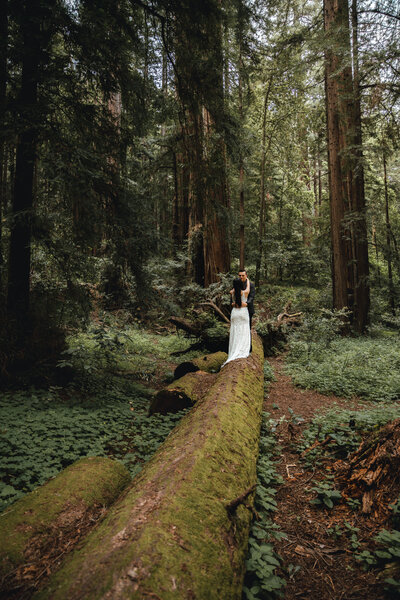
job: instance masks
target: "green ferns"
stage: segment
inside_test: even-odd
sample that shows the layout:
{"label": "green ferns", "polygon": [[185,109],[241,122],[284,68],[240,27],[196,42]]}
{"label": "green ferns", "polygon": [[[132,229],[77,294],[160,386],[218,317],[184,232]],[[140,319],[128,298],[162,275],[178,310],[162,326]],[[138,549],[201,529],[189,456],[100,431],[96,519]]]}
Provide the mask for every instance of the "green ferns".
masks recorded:
{"label": "green ferns", "polygon": [[315,337],[313,341],[301,337],[305,332],[299,329],[298,336],[292,338],[290,345],[290,352],[288,356],[286,370],[292,377],[295,384],[307,388],[315,389],[321,393],[328,394],[332,393],[338,396],[347,397],[358,396],[367,400],[381,401],[392,401],[400,399],[400,342],[398,338],[388,338],[383,336],[375,338],[369,337],[346,338],[338,336]]}

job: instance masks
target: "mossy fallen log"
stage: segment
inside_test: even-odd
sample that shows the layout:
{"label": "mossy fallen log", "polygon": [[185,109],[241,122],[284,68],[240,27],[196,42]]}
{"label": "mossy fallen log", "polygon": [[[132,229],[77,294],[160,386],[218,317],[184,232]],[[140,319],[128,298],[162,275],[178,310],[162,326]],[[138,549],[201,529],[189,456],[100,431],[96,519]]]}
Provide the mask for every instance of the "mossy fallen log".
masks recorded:
{"label": "mossy fallen log", "polygon": [[220,351],[187,361],[180,363],[176,368],[174,372],[174,379],[179,379],[188,373],[201,370],[210,373],[218,372],[221,366],[227,360],[227,353]]}
{"label": "mossy fallen log", "polygon": [[202,398],[214,381],[216,375],[199,370],[195,372],[190,372],[170,384],[165,388],[156,393],[152,399],[149,411],[150,415],[155,413],[166,414],[170,412],[175,412],[192,406]]}
{"label": "mossy fallen log", "polygon": [[[11,505],[0,516],[0,585],[1,597],[15,589],[34,588],[39,574],[43,569],[43,557],[47,555],[44,566],[44,574],[50,570],[49,547],[62,546],[62,536],[68,537],[72,531],[75,539],[74,529],[87,530],[87,521],[95,522],[104,512],[105,508],[113,503],[130,481],[130,474],[120,462],[103,457],[88,457],[77,461],[62,471],[55,477]],[[66,539],[67,544],[71,546],[71,539]],[[28,562],[30,569],[25,569]]]}
{"label": "mossy fallen log", "polygon": [[[180,422],[98,527],[90,533],[83,546],[66,560],[63,567],[52,577],[45,588],[34,597],[38,600],[140,599],[149,598],[163,600],[198,599],[238,600],[241,596],[245,558],[254,492],[246,493],[256,482],[256,469],[263,398],[263,351],[261,341],[254,335],[252,356],[228,363],[218,375],[215,382],[206,395]],[[247,500],[231,510],[232,502],[244,494]]]}

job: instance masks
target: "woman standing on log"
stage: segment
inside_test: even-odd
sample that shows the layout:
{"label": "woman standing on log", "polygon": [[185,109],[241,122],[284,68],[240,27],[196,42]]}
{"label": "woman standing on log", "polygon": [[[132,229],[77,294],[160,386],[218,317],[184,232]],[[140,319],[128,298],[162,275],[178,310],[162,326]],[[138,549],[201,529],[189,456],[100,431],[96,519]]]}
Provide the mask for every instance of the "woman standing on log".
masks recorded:
{"label": "woman standing on log", "polygon": [[235,359],[248,357],[250,353],[251,339],[251,335],[249,323],[249,312],[247,309],[247,299],[250,289],[250,283],[247,279],[247,285],[245,290],[242,290],[240,279],[235,279],[233,283],[233,289],[231,290],[232,300],[232,305],[229,344],[228,358],[222,366]]}

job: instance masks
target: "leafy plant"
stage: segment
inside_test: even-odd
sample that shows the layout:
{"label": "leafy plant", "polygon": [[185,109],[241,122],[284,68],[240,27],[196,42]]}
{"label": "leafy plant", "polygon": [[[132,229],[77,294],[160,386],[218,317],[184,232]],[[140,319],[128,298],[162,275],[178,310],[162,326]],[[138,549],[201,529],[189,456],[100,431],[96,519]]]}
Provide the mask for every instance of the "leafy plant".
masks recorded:
{"label": "leafy plant", "polygon": [[289,353],[286,364],[286,371],[292,376],[294,383],[302,387],[315,389],[325,394],[330,393],[349,398],[355,395],[368,400],[383,402],[392,401],[400,398],[400,342],[398,338],[358,336],[353,338],[334,335],[334,332],[315,331],[307,329],[300,329],[291,337]]}
{"label": "leafy plant", "polygon": [[324,504],[327,508],[331,509],[336,503],[340,501],[341,497],[341,492],[337,490],[332,488],[331,483],[327,482],[319,482],[314,486],[311,489],[317,493],[317,498],[310,501],[313,504],[320,505]]}
{"label": "leafy plant", "polygon": [[276,574],[276,570],[280,565],[280,560],[273,547],[270,539],[280,539],[285,536],[273,522],[269,515],[277,506],[274,497],[276,493],[275,487],[284,481],[276,470],[272,457],[276,451],[276,440],[271,430],[271,424],[268,413],[263,413],[263,419],[260,442],[260,453],[257,465],[257,471],[258,481],[255,498],[255,505],[259,519],[252,524],[249,541],[249,551],[246,564],[245,584],[243,590],[243,598],[247,600],[266,600],[282,596],[282,589],[285,584],[285,580]]}
{"label": "leafy plant", "polygon": [[306,453],[304,460],[309,463],[313,463],[321,455],[329,454],[337,457],[344,458],[358,447],[363,433],[375,430],[390,421],[400,417],[400,406],[396,404],[385,404],[378,407],[355,411],[351,409],[340,409],[333,407],[327,411],[326,410],[318,411],[308,427],[303,432],[302,440],[299,444],[299,450],[303,451],[313,445],[316,440],[323,441],[329,436],[331,442],[322,446],[317,446]]}

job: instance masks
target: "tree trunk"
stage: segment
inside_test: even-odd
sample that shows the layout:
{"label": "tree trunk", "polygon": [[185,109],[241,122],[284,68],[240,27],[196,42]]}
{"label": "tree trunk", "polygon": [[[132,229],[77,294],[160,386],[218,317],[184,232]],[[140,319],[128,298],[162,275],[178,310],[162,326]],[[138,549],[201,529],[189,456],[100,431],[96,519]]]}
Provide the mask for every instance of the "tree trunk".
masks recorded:
{"label": "tree trunk", "polygon": [[5,196],[6,190],[6,171],[5,167],[6,159],[5,113],[6,109],[7,77],[7,54],[8,32],[8,0],[3,0],[0,6],[0,293],[2,290],[3,284],[2,277],[4,260],[3,255],[3,211],[6,206],[6,200]]}
{"label": "tree trunk", "polygon": [[[265,225],[266,211],[265,188],[265,171],[266,155],[267,151],[266,146],[266,121],[269,95],[271,90],[273,77],[272,74],[268,80],[268,84],[264,99],[262,129],[261,161],[260,172],[260,209],[258,233],[259,234],[258,247],[258,252],[256,262],[255,287],[258,288],[260,281],[260,276],[263,253],[264,245]],[[271,141],[272,137],[270,137],[269,144]]]}
{"label": "tree trunk", "polygon": [[357,0],[352,0],[352,34],[353,84],[353,99],[351,103],[349,112],[354,111],[354,133],[350,122],[349,131],[349,146],[353,149],[351,153],[352,187],[351,191],[352,203],[352,208],[356,216],[354,224],[355,266],[355,326],[358,331],[364,331],[369,321],[370,296],[369,275],[368,240],[366,217],[366,206],[364,182],[364,160],[362,146],[361,94],[360,83],[358,49],[358,23]]}
{"label": "tree trunk", "polygon": [[386,234],[386,254],[388,270],[389,297],[389,301],[392,314],[394,315],[396,314],[395,307],[395,294],[393,282],[392,267],[392,260],[391,237],[391,229],[389,213],[389,199],[388,195],[387,174],[386,155],[384,150],[383,153],[384,182],[385,202],[385,212]]}
{"label": "tree trunk", "polygon": [[19,136],[17,147],[15,182],[12,209],[12,219],[10,243],[7,306],[9,321],[14,323],[18,329],[17,338],[25,334],[28,326],[31,256],[31,223],[33,200],[34,167],[35,163],[38,132],[37,120],[37,97],[41,44],[41,12],[39,0],[24,3],[23,11],[24,15],[21,26],[23,42],[22,79],[18,102],[22,130]]}
{"label": "tree trunk", "polygon": [[249,358],[228,363],[221,372],[203,400],[186,415],[135,479],[128,491],[114,506],[107,517],[88,537],[85,544],[51,580],[38,598],[80,600],[102,598],[154,598],[169,600],[195,598],[202,599],[237,600],[241,599],[253,493],[234,510],[228,510],[234,501],[257,482],[256,469],[263,399],[263,352],[260,340],[254,335],[252,354]]}
{"label": "tree trunk", "polygon": [[[105,508],[111,505],[131,480],[128,470],[119,462],[103,457],[90,457],[79,460],[60,472],[57,476],[13,504],[0,515],[0,563],[1,597],[15,598],[16,589],[23,598],[32,596],[32,584],[36,583],[58,565],[60,556],[70,551],[84,534],[104,515]],[[28,587],[30,592],[29,596],[25,595]]]}
{"label": "tree trunk", "polygon": [[[240,217],[240,223],[239,240],[240,244],[239,259],[239,269],[242,270],[245,268],[245,212],[244,189],[244,161],[242,147],[239,148],[239,195]],[[239,30],[238,34],[239,38],[239,54],[238,77],[239,118],[240,122],[241,134],[243,135],[244,112],[243,111],[243,58],[242,54],[243,38],[243,33],[242,2],[239,0],[239,5],[238,24]]]}
{"label": "tree trunk", "polygon": [[[351,57],[349,19],[347,0],[324,0],[324,17],[325,31],[331,35],[331,48],[325,52],[325,78],[329,176],[331,219],[333,304],[336,309],[347,307],[352,311],[351,320],[357,331],[363,331],[368,321],[369,299],[369,289],[368,252],[365,215],[364,183],[362,165],[361,140],[360,102],[358,82],[353,80],[350,62]],[[356,53],[354,57],[356,65]]]}
{"label": "tree trunk", "polygon": [[[218,122],[223,113],[223,69],[221,24],[222,14],[218,4],[210,14],[208,7],[191,0],[188,4],[177,7],[175,24],[180,23],[175,32],[176,78],[177,91],[181,104],[182,166],[187,169],[188,232],[189,252],[192,264],[192,276],[195,282],[206,287],[217,280],[219,272],[227,272],[230,268],[230,252],[227,240],[228,200],[227,196],[225,146],[221,136],[215,136]],[[209,62],[209,68],[205,69],[200,57]]]}

